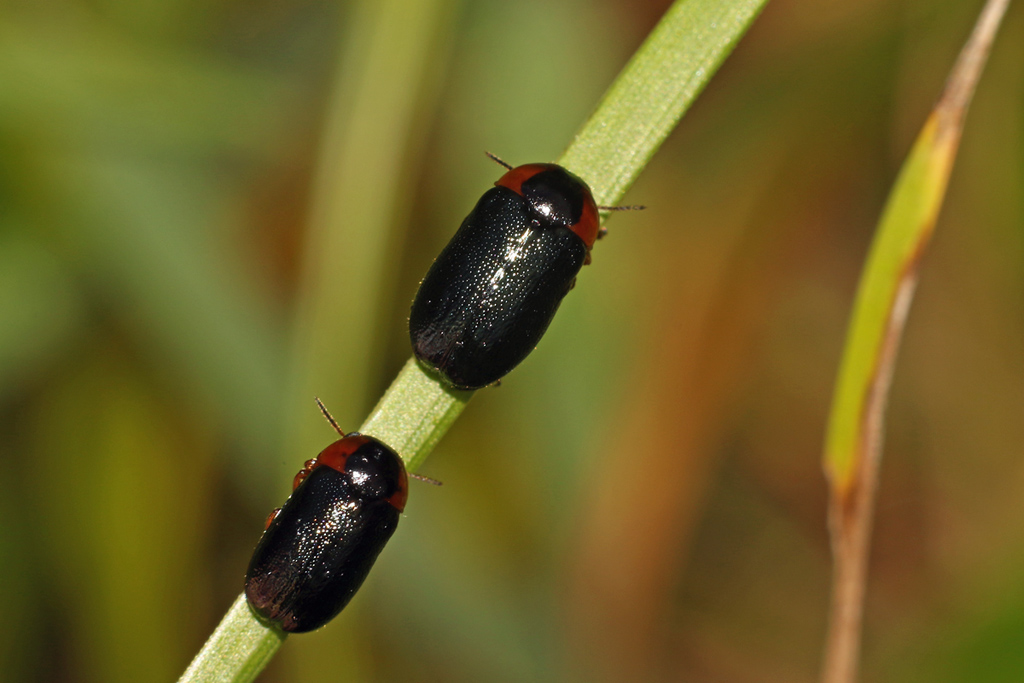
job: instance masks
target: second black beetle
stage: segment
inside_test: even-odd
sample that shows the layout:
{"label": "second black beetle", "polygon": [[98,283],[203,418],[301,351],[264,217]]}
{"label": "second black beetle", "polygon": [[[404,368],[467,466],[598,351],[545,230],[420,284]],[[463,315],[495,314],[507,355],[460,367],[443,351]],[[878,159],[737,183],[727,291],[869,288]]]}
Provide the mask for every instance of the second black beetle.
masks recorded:
{"label": "second black beetle", "polygon": [[[286,632],[306,632],[323,626],[344,608],[364,581],[379,554],[395,530],[407,499],[407,475],[401,459],[392,449],[373,437],[352,433],[331,444],[296,475],[293,492],[282,508],[272,513],[265,531],[253,555],[246,575],[245,594],[252,608],[263,618],[276,623]],[[342,432],[321,404],[321,409],[338,431]]]}
{"label": "second black beetle", "polygon": [[456,389],[476,389],[494,383],[520,363],[537,345],[582,266],[590,262],[590,251],[599,234],[598,209],[587,183],[557,164],[540,163],[512,167],[497,160],[509,169],[483,196],[428,271],[413,302],[410,318],[410,337],[416,357]]}

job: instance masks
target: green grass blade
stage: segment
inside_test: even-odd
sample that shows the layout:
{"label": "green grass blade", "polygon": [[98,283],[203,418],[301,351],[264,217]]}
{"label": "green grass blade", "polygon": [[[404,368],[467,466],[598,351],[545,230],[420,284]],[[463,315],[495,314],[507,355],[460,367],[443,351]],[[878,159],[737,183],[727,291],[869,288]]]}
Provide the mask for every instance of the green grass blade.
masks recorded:
{"label": "green grass blade", "polygon": [[199,653],[182,676],[180,681],[198,681],[223,683],[253,681],[287,637],[281,632],[265,626],[255,618],[248,605],[244,595],[240,595],[234,602],[227,613]]}
{"label": "green grass blade", "polygon": [[453,390],[441,386],[434,377],[426,373],[414,358],[410,358],[359,431],[372,435],[390,445],[401,455],[410,471],[415,471],[461,412],[475,392]]}
{"label": "green grass blade", "polygon": [[[559,162],[587,180],[599,204],[612,204],[622,196],[752,22],[767,0],[680,0],[674,4],[622,72]],[[465,406],[473,392],[456,392],[445,388],[410,359],[360,430],[373,435],[394,446],[414,472]],[[262,668],[284,638],[277,631],[260,625],[240,597],[180,681],[250,681]]]}
{"label": "green grass blade", "polygon": [[764,6],[768,0],[679,0],[673,4],[608,90],[594,113],[558,162],[588,181],[598,205],[612,205],[623,195],[707,83]]}
{"label": "green grass blade", "polygon": [[901,170],[886,204],[860,281],[836,386],[825,444],[824,466],[831,488],[830,520],[835,564],[830,628],[822,679],[826,683],[850,683],[855,679],[860,646],[860,627],[885,408],[899,344],[913,296],[919,262],[933,232],[955,158],[966,112],[1008,0],[989,0],[953,70],[942,97],[927,120]]}

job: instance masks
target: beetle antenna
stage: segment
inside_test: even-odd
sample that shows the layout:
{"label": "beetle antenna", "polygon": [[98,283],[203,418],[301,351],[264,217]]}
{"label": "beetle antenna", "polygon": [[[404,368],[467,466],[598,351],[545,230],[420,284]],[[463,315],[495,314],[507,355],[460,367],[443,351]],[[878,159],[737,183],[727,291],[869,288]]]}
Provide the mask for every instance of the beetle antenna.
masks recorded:
{"label": "beetle antenna", "polygon": [[513,170],[513,166],[504,161],[500,158],[493,154],[488,151],[485,151],[485,155],[495,162],[509,170]]}
{"label": "beetle antenna", "polygon": [[432,478],[417,474],[409,473],[409,476],[420,481],[436,486],[442,486],[443,482]]}
{"label": "beetle antenna", "polygon": [[319,398],[315,396],[315,400],[320,410],[324,416],[337,432],[344,438],[345,434],[331,415]]}
{"label": "beetle antenna", "polygon": [[644,210],[648,207],[641,205],[625,205],[623,206],[598,206],[598,209],[602,211],[621,211],[640,210]]}

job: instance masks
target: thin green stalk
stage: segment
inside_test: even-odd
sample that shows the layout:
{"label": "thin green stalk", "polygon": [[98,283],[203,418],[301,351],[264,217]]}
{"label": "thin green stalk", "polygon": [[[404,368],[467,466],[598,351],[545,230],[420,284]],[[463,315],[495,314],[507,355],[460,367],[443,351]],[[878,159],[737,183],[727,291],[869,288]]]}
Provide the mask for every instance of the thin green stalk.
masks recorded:
{"label": "thin green stalk", "polygon": [[768,0],[676,0],[610,87],[595,111],[558,162],[586,180],[599,205],[613,205],[621,198],[751,24]]}
{"label": "thin green stalk", "polygon": [[[599,204],[608,205],[618,201],[753,21],[767,0],[677,0],[614,82],[595,111],[558,162],[587,180]],[[418,467],[461,412],[474,392],[448,390],[411,359],[360,429],[395,447],[412,472]],[[248,682],[254,678],[285,639],[278,630],[260,624],[242,598],[238,599],[182,678],[181,682]]]}
{"label": "thin green stalk", "polygon": [[287,637],[283,632],[264,625],[255,618],[243,594],[236,599],[214,632],[179,680],[184,681],[253,681]]}

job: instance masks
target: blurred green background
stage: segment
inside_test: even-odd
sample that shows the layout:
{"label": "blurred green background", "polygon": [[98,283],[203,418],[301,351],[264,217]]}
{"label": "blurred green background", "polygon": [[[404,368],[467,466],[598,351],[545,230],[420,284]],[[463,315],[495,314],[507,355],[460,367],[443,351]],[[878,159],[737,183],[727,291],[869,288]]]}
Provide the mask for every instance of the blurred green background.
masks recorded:
{"label": "blurred green background", "polygon": [[[517,163],[556,159],[616,73],[668,5],[660,1],[396,0],[350,4],[308,0],[51,0],[0,3],[0,679],[7,681],[167,681],[178,677],[236,595],[266,514],[287,496],[292,473],[334,437],[312,402],[319,394],[344,428],[355,429],[410,353],[404,323],[418,280],[474,202],[499,174],[484,149]],[[647,212],[617,216],[538,350],[496,390],[480,391],[421,471],[446,483],[439,489],[414,483],[404,521],[353,604],[322,632],[288,639],[261,681],[814,681],[823,642],[830,569],[820,451],[832,385],[859,270],[885,195],[982,4],[974,0],[773,0],[624,201],[649,205]],[[1019,681],[1024,672],[1024,11],[1012,6],[971,110],[945,209],[923,269],[893,388],[866,612],[864,681]]]}

